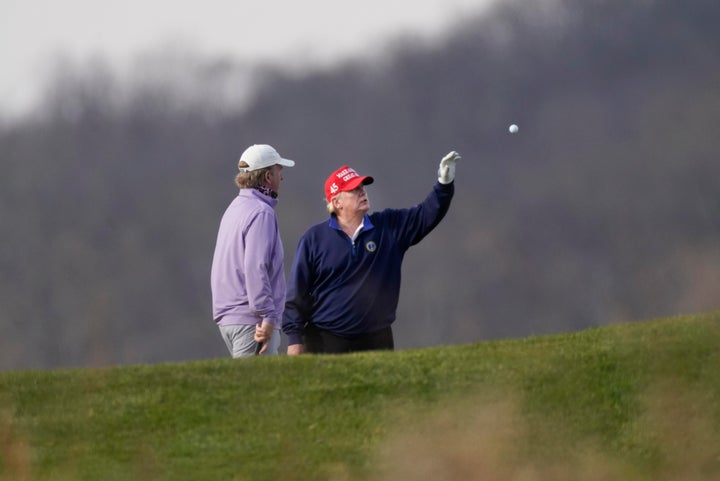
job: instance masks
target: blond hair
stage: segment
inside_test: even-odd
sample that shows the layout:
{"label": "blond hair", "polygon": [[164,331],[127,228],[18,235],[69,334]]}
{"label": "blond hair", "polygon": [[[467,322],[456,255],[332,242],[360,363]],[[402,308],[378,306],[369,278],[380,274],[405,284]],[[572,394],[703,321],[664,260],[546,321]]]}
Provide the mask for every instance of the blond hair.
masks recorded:
{"label": "blond hair", "polygon": [[337,210],[333,204],[333,200],[340,196],[344,192],[342,191],[341,191],[331,198],[329,202],[327,202],[326,207],[327,212],[330,214],[337,214]]}

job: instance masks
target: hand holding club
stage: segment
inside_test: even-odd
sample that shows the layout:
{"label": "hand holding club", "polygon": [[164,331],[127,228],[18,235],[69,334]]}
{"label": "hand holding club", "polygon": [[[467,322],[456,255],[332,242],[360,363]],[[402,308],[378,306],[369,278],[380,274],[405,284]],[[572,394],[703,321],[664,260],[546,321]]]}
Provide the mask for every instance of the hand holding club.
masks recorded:
{"label": "hand holding club", "polygon": [[254,335],[254,339],[256,343],[258,343],[259,348],[255,351],[257,355],[261,355],[267,350],[269,346],[269,342],[272,337],[274,329],[274,325],[267,321],[268,320],[263,320],[261,324],[256,324],[256,330]]}

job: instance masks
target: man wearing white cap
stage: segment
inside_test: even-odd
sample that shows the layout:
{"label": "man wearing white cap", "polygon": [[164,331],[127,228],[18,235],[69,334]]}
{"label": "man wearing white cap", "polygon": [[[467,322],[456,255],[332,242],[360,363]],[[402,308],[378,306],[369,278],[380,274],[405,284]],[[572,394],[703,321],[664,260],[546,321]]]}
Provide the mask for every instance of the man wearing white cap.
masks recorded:
{"label": "man wearing white cap", "polygon": [[360,175],[347,165],[330,174],[325,183],[325,193],[330,219],[308,229],[299,241],[290,275],[287,300],[282,329],[288,337],[288,354],[317,353],[341,353],[371,350],[394,350],[394,341],[391,326],[395,320],[400,290],[402,262],[406,251],[419,242],[438,225],[449,209],[454,192],[455,164],[461,157],[453,150],[441,160],[435,185],[424,201],[409,209],[389,209],[369,214],[370,203],[364,187],[374,182],[373,177]]}
{"label": "man wearing white cap", "polygon": [[272,333],[281,326],[286,293],[283,260],[284,255],[279,230],[277,216],[274,209],[282,179],[282,168],[294,166],[294,161],[282,158],[271,145],[257,144],[251,146],[244,151],[238,163],[239,172],[235,180],[240,192],[227,208],[220,223],[212,264],[211,281],[213,317],[233,358],[252,356],[257,353],[265,355],[276,354],[280,343],[279,336]]}

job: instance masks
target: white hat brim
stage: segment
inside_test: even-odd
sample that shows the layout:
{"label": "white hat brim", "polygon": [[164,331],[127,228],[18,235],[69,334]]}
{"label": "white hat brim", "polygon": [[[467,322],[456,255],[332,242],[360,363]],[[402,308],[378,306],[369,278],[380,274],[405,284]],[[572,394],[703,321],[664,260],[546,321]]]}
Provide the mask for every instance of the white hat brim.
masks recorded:
{"label": "white hat brim", "polygon": [[281,158],[279,162],[276,162],[280,165],[288,167],[292,167],[296,164],[295,163],[294,161],[289,159]]}

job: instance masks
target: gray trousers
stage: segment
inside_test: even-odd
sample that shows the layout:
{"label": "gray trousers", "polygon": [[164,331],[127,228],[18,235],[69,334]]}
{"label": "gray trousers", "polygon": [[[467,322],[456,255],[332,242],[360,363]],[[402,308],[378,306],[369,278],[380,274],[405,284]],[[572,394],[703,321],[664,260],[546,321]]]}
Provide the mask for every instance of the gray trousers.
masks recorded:
{"label": "gray trousers", "polygon": [[[232,357],[235,358],[249,357],[255,355],[255,352],[257,344],[254,339],[255,329],[255,325],[231,325],[227,326],[219,326],[220,333]],[[277,355],[280,342],[280,332],[274,332],[271,338],[269,347],[263,355]]]}

